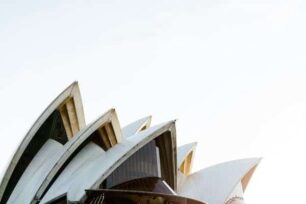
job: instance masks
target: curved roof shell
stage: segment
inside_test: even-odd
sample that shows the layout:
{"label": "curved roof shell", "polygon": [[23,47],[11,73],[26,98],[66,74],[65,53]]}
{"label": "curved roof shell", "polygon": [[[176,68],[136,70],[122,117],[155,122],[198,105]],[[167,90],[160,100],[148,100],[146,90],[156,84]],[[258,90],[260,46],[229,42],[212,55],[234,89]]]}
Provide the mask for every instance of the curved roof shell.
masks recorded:
{"label": "curved roof shell", "polygon": [[[253,171],[259,163],[261,159],[259,158],[252,158],[250,159],[246,159],[236,160],[215,165],[201,170],[192,174],[187,177],[182,185],[178,189],[178,194],[184,196],[196,199],[202,201],[207,201],[208,203],[219,204],[224,204],[239,183],[242,182],[245,176],[251,176],[248,174]],[[243,186],[244,190],[248,186]],[[248,180],[251,178],[249,177]]]}
{"label": "curved roof shell", "polygon": [[67,100],[72,99],[74,108],[73,112],[75,116],[76,120],[72,122],[75,122],[79,129],[83,128],[85,125],[85,121],[82,103],[81,97],[77,81],[75,82],[68,87],[58,96],[54,99],[51,103],[38,118],[28,132],[19,146],[14,155],[5,173],[0,186],[0,197],[1,203],[6,203],[6,202],[26,168],[46,141],[41,141],[41,134],[37,134],[40,129],[46,122],[51,115],[64,104]]}

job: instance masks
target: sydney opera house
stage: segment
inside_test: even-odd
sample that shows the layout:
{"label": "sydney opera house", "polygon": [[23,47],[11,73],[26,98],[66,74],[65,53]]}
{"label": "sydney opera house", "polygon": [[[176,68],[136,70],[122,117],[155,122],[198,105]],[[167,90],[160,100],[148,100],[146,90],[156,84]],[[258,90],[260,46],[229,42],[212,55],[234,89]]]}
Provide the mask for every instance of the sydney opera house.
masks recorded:
{"label": "sydney opera house", "polygon": [[243,195],[254,172],[260,161],[259,158],[244,159],[227,162],[206,168],[196,172],[191,171],[195,152],[196,142],[177,147],[175,121],[166,122],[150,127],[151,117],[139,119],[121,128],[115,110],[111,109],[89,125],[85,123],[82,102],[77,81],[74,82],[59,95],[44,111],[26,134],[11,160],[1,182],[0,191],[0,203],[19,204],[39,203],[43,204],[72,203],[105,204],[201,204],[241,204],[245,203]]}

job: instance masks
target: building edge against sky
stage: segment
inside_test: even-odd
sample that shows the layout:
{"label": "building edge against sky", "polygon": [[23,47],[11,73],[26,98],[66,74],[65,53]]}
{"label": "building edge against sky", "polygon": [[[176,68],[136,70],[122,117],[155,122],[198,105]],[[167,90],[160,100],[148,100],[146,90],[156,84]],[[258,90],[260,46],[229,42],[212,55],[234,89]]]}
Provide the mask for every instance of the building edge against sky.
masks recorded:
{"label": "building edge against sky", "polygon": [[86,124],[78,83],[74,82],[55,99],[51,103],[39,117],[27,133],[13,157],[2,179],[0,189],[0,203],[69,203],[73,202],[82,203],[150,203],[158,196],[160,202],[225,204],[244,203],[243,195],[254,172],[261,158],[254,158],[244,159],[227,162],[203,169],[192,173],[192,165],[196,147],[196,142],[177,147],[175,121],[166,122],[151,127],[151,116],[147,116],[121,128],[115,109],[109,110],[92,123]]}

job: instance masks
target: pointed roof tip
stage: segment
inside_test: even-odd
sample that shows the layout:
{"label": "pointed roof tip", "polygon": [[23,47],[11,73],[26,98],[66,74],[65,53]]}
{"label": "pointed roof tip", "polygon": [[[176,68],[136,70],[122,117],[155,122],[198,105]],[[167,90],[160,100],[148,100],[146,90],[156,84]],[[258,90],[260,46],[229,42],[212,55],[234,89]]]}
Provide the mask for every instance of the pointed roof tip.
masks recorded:
{"label": "pointed roof tip", "polygon": [[148,115],[138,120],[139,121],[146,121],[144,122],[149,124],[149,127],[152,121],[152,115]]}
{"label": "pointed roof tip", "polygon": [[258,163],[262,161],[261,160],[264,158],[262,157],[251,157],[247,158],[244,158],[250,160],[257,161]]}
{"label": "pointed roof tip", "polygon": [[75,91],[80,92],[79,88],[79,84],[78,81],[74,81],[64,90],[70,90],[70,96],[72,96]]}
{"label": "pointed roof tip", "polygon": [[262,157],[248,157],[246,158],[234,159],[223,163],[231,162],[240,161],[249,161],[253,163],[256,163],[256,165],[260,163],[262,159]]}
{"label": "pointed roof tip", "polygon": [[160,125],[165,126],[167,126],[172,125],[170,126],[174,125],[175,125],[176,121],[177,120],[168,120],[170,121],[166,121],[159,124]]}
{"label": "pointed roof tip", "polygon": [[77,80],[73,81],[72,85],[73,84],[74,85],[78,85],[79,82]]}
{"label": "pointed roof tip", "polygon": [[175,125],[177,120],[175,119],[171,120],[166,123],[171,125],[171,126]]}
{"label": "pointed roof tip", "polygon": [[149,115],[145,116],[133,122],[137,122],[142,121],[142,122],[149,121],[151,122],[152,118],[152,115]]}
{"label": "pointed roof tip", "polygon": [[101,116],[108,113],[115,113],[116,111],[117,110],[113,107],[109,108],[101,115]]}
{"label": "pointed roof tip", "polygon": [[149,125],[150,127],[152,120],[152,115],[148,115],[136,121],[143,121],[144,123]]}
{"label": "pointed roof tip", "polygon": [[152,118],[152,115],[149,115],[145,116],[137,120],[138,121]]}
{"label": "pointed roof tip", "polygon": [[146,116],[143,118],[151,121],[152,119],[152,115],[147,115],[149,116]]}
{"label": "pointed roof tip", "polygon": [[161,129],[165,128],[169,130],[170,130],[174,128],[175,128],[175,120],[172,120],[164,122],[157,124],[156,124],[153,126],[143,131],[150,130],[151,128],[154,129],[154,128]]}
{"label": "pointed roof tip", "polygon": [[194,148],[195,147],[197,146],[198,142],[189,142],[191,143],[186,143],[179,146],[179,148],[190,147]]}
{"label": "pointed roof tip", "polygon": [[196,146],[198,145],[198,142],[194,142],[196,141],[188,143],[186,143],[194,146]]}
{"label": "pointed roof tip", "polygon": [[62,90],[62,93],[68,90],[71,90],[71,92],[76,88],[80,87],[78,85],[78,81],[74,81],[67,86],[66,87],[64,90],[63,92]]}
{"label": "pointed roof tip", "polygon": [[109,108],[108,110],[100,115],[97,120],[105,116],[106,115],[114,115],[115,114],[116,116],[117,112],[116,114],[116,109],[114,108]]}
{"label": "pointed roof tip", "polygon": [[245,161],[246,161],[250,163],[253,167],[259,165],[262,159],[262,157],[247,157],[249,158],[235,159],[227,162],[233,162],[238,161],[236,162],[242,161],[240,162]]}
{"label": "pointed roof tip", "polygon": [[76,88],[74,87],[79,87],[79,82],[78,81],[74,81],[67,87]]}
{"label": "pointed roof tip", "polygon": [[169,126],[168,127],[169,130],[173,128],[175,128],[176,122],[176,120],[171,120],[167,122],[166,121],[165,126]]}
{"label": "pointed roof tip", "polygon": [[257,160],[257,164],[259,164],[263,159],[263,157],[254,157],[254,161],[256,159]]}
{"label": "pointed roof tip", "polygon": [[111,108],[106,112],[108,112],[113,115],[117,115],[117,112],[115,108],[113,107]]}

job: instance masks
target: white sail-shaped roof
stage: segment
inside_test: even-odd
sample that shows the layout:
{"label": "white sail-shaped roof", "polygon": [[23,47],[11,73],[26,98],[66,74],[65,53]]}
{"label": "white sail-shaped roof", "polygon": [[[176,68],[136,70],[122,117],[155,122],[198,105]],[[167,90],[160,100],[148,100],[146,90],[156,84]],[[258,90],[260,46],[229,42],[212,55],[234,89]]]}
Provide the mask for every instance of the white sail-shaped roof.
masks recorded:
{"label": "white sail-shaped roof", "polygon": [[133,135],[142,130],[146,129],[150,127],[151,120],[152,118],[151,116],[147,116],[147,117],[142,118],[130,124],[129,124],[122,129],[122,130],[123,137],[127,137],[126,138]]}
{"label": "white sail-shaped roof", "polygon": [[[44,143],[39,146],[34,149],[36,149],[30,157],[27,152],[32,151],[37,144],[36,145],[34,141],[36,134],[55,110],[59,109],[67,100],[72,99],[69,105],[70,110],[68,110],[67,115],[72,113],[74,117],[73,123],[77,129],[81,129],[85,126],[85,122],[82,103],[78,83],[74,82],[67,88],[56,98],[51,103],[39,117],[35,122],[26,135],[16,151],[5,173],[0,186],[0,203],[6,203],[6,202],[17,184],[18,181],[21,177],[26,169],[28,165],[30,165],[31,161],[42,147]],[[27,155],[24,157],[25,153]],[[32,149],[29,149],[30,146]]]}
{"label": "white sail-shaped roof", "polygon": [[177,154],[177,163],[178,167],[181,165],[186,158],[190,152],[194,151],[197,145],[197,143],[195,142],[191,143],[189,143],[178,147]]}
{"label": "white sail-shaped roof", "polygon": [[252,158],[250,159],[235,160],[233,161],[227,162],[203,169],[188,176],[183,184],[179,186],[178,190],[178,194],[184,196],[196,199],[201,201],[213,204],[224,204],[236,187],[250,171],[259,164],[261,158]]}

